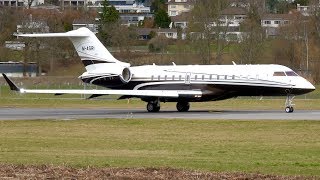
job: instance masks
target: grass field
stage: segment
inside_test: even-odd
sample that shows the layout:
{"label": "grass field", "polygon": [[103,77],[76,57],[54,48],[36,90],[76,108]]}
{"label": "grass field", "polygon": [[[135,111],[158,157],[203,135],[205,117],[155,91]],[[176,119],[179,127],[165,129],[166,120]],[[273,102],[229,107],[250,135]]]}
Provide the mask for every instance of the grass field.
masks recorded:
{"label": "grass field", "polygon": [[166,167],[219,172],[245,172],[288,175],[320,175],[320,121],[238,121],[216,120],[163,120],[159,119],[149,120],[138,119],[134,120],[105,119],[99,120],[55,121],[0,121],[0,163],[11,164],[40,164],[65,165],[75,167],[85,167],[89,166],[100,167]]}

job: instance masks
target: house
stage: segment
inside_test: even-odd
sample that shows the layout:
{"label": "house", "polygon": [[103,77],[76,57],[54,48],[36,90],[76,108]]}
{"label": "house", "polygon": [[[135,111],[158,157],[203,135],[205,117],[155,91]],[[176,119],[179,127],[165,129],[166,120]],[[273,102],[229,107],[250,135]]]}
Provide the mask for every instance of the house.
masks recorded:
{"label": "house", "polygon": [[319,3],[315,4],[307,5],[303,5],[297,4],[297,11],[298,11],[304,16],[309,16],[313,13],[319,11],[320,7],[320,0]]}
{"label": "house", "polygon": [[13,50],[23,50],[25,48],[25,44],[24,42],[14,41],[5,41],[5,47]]}
{"label": "house", "polygon": [[182,13],[176,16],[171,17],[171,20],[174,26],[175,27],[177,28],[178,27],[182,29],[186,29],[188,27],[188,23],[190,14],[189,12],[182,12]]}
{"label": "house", "polygon": [[235,27],[240,27],[241,22],[242,22],[246,19],[247,15],[247,13],[246,9],[239,7],[229,7],[223,10],[222,9],[221,15],[219,19],[219,21],[220,25],[224,26]]}
{"label": "house", "polygon": [[[144,4],[142,3],[136,3],[135,0],[110,0],[108,1],[111,6],[114,6],[119,13],[151,13],[150,6],[144,6]],[[103,5],[103,0],[94,1],[92,0],[91,1],[87,1],[89,2],[85,5],[89,8],[91,8],[100,9]]]}
{"label": "house", "polygon": [[97,32],[98,34],[98,27],[99,25],[94,21],[96,20],[84,19],[76,19],[75,21],[74,19],[72,26],[73,26],[73,30],[80,29],[78,28],[85,27],[87,28],[96,34]]}
{"label": "house", "polygon": [[36,77],[38,73],[38,66],[36,63],[32,62],[25,64],[22,62],[14,62],[8,61],[10,62],[0,62],[0,75],[1,77],[3,72],[4,73],[9,77],[24,77],[24,74],[29,77]]}
{"label": "house", "polygon": [[261,19],[261,25],[264,29],[266,34],[266,37],[278,36],[280,32],[280,27],[287,25],[289,25],[291,20],[293,20],[293,14],[265,14]]}
{"label": "house", "polygon": [[178,38],[178,34],[176,29],[171,29],[163,28],[159,29],[153,28],[137,28],[136,31],[139,40],[148,40],[152,38],[151,35],[153,33],[158,36],[161,35],[162,35],[168,38],[169,39],[176,39]]}
{"label": "house", "polygon": [[172,17],[175,16],[179,15],[184,12],[188,12],[193,8],[193,4],[192,0],[169,0],[167,4],[168,6],[168,15]]}
{"label": "house", "polygon": [[[28,2],[30,1],[26,0],[0,0],[0,6],[16,7],[26,7],[28,6]],[[37,6],[43,4],[44,4],[44,0],[33,0],[32,4],[30,5],[33,6]]]}
{"label": "house", "polygon": [[48,33],[49,31],[49,26],[48,26],[46,21],[42,20],[33,20],[32,15],[33,14],[30,14],[28,19],[25,20],[20,23],[22,24],[19,24],[15,27],[17,27],[17,34],[32,33]]}
{"label": "house", "polygon": [[131,25],[138,26],[139,23],[144,21],[147,18],[153,18],[153,14],[147,13],[123,13],[118,15],[120,15],[120,18],[122,23],[120,24],[124,25],[131,26]]}

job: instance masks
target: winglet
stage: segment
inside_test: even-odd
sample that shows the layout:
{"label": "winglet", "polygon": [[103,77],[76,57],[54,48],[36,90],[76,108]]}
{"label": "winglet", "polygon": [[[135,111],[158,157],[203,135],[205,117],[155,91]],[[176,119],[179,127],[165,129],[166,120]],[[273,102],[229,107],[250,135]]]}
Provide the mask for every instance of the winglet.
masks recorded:
{"label": "winglet", "polygon": [[19,89],[17,85],[16,87],[16,84],[9,79],[3,72],[2,74],[3,76],[10,87],[11,90],[16,91],[20,91],[20,87]]}

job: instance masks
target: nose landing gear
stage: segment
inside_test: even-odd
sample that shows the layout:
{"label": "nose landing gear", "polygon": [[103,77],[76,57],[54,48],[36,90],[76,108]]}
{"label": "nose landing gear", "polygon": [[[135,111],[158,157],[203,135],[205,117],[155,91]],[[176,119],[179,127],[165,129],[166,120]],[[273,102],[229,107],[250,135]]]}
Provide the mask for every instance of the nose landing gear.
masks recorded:
{"label": "nose landing gear", "polygon": [[293,106],[295,105],[292,103],[294,98],[296,97],[292,95],[290,95],[288,94],[286,99],[285,106],[285,112],[288,113],[292,113],[294,110]]}

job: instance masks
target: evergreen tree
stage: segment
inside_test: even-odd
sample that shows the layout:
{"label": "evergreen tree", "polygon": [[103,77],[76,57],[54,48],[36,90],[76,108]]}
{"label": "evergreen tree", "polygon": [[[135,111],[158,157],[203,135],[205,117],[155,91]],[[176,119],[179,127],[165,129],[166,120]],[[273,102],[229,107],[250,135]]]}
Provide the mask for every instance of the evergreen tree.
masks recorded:
{"label": "evergreen tree", "polygon": [[101,20],[100,18],[100,20],[102,25],[106,24],[113,23],[117,22],[119,19],[120,18],[119,13],[114,6],[110,6],[108,0],[104,0],[102,4],[103,8],[102,6],[102,13],[100,15]]}
{"label": "evergreen tree", "polygon": [[155,13],[156,13],[161,9],[165,9],[165,5],[166,1],[164,0],[154,0],[151,5],[151,11]]}
{"label": "evergreen tree", "polygon": [[164,9],[160,9],[155,15],[155,19],[154,20],[156,25],[161,28],[168,28],[171,22],[171,20],[167,13]]}
{"label": "evergreen tree", "polygon": [[103,43],[103,44],[108,46],[112,45],[111,39],[112,39],[111,31],[116,27],[117,27],[117,24],[120,17],[118,12],[115,8],[114,6],[110,6],[108,2],[108,0],[104,0],[102,4],[103,5],[102,9],[102,13],[100,15],[100,22],[99,35],[100,39]]}

